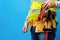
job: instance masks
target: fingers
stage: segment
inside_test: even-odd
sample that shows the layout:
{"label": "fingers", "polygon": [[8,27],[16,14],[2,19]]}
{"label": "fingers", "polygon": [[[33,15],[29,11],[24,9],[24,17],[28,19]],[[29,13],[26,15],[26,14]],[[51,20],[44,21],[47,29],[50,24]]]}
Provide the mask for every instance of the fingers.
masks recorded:
{"label": "fingers", "polygon": [[22,30],[24,32],[28,31],[27,30],[27,27],[25,25]]}
{"label": "fingers", "polygon": [[47,3],[46,0],[43,4],[42,8],[45,9],[46,5],[47,7]]}
{"label": "fingers", "polygon": [[43,4],[42,8],[46,10],[48,9],[50,5],[50,1],[45,1]]}
{"label": "fingers", "polygon": [[22,31],[25,32],[26,32],[26,28],[23,27]]}
{"label": "fingers", "polygon": [[49,8],[49,4],[47,4],[44,9],[48,10],[47,9]]}

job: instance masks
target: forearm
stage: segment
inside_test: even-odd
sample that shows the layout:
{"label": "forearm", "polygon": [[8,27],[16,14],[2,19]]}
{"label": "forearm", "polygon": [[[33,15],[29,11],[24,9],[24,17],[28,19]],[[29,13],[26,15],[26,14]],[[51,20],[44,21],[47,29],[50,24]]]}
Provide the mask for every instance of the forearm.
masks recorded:
{"label": "forearm", "polygon": [[28,26],[27,19],[29,17],[30,13],[30,11],[29,11],[25,21],[24,25],[26,25],[26,28]]}
{"label": "forearm", "polygon": [[57,8],[60,8],[60,1],[56,1],[55,3]]}

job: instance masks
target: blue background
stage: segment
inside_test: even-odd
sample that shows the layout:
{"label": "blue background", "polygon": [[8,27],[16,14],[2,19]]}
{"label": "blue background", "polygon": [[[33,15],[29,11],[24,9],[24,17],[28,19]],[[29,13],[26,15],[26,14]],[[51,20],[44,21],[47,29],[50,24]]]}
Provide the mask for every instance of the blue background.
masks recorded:
{"label": "blue background", "polygon": [[[29,0],[0,0],[0,40],[31,40],[31,36],[29,28],[28,27],[28,32],[27,33],[23,33],[22,31],[22,27],[24,23],[24,22],[29,10],[31,1]],[[60,20],[60,10],[59,8],[57,14],[58,20],[58,24],[59,22],[57,29],[56,36],[56,40],[60,40],[60,22],[59,24]]]}

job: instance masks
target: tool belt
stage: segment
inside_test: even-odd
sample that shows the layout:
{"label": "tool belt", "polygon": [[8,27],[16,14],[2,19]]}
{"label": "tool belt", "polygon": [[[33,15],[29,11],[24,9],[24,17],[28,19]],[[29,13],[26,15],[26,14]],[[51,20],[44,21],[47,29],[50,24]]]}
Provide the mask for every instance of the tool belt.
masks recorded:
{"label": "tool belt", "polygon": [[33,26],[36,27],[35,33],[36,31],[37,33],[40,32],[44,32],[48,30],[49,32],[53,30],[51,30],[52,26],[54,28],[56,28],[56,20],[55,19],[56,13],[51,11],[50,13],[49,11],[50,15],[49,13],[49,18],[46,18],[46,17],[45,13],[43,17],[39,22],[38,19],[32,20],[28,23],[30,27],[30,30]]}
{"label": "tool belt", "polygon": [[50,10],[49,9],[46,13],[43,11],[46,11],[41,8],[40,14],[38,18],[39,22],[41,19],[44,23],[44,27],[43,30],[46,31],[51,32],[49,31],[53,31],[51,29],[53,28],[51,27],[56,28],[56,20],[55,19],[56,13]]}

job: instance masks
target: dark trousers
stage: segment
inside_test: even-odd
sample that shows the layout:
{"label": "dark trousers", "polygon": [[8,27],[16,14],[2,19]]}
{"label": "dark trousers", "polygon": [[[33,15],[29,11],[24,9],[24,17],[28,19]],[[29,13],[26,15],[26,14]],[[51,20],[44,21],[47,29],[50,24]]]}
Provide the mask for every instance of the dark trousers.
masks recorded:
{"label": "dark trousers", "polygon": [[31,32],[31,39],[34,40],[45,40],[45,33],[44,32],[36,33],[35,31],[35,27],[32,27]]}
{"label": "dark trousers", "polygon": [[55,40],[56,34],[56,29],[54,28],[50,29],[52,30],[52,32],[48,32],[49,34],[48,33],[49,37],[48,35],[48,40]]}
{"label": "dark trousers", "polygon": [[51,32],[49,32],[48,36],[48,40],[55,40],[55,33]]}

